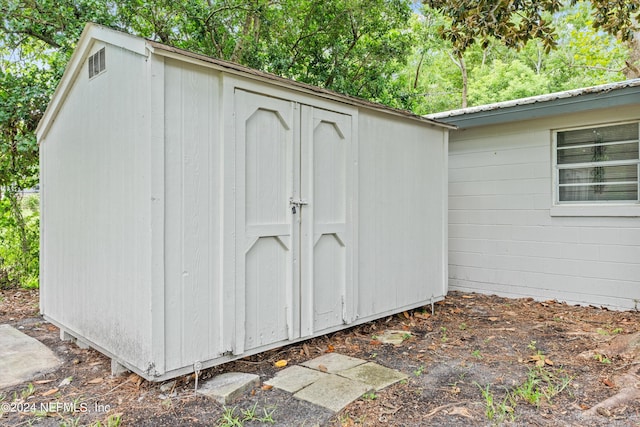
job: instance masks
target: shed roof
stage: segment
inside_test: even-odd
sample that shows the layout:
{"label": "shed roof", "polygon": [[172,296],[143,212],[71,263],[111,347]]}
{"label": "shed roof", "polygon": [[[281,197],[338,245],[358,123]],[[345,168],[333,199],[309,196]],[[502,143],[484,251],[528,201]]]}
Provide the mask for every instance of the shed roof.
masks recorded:
{"label": "shed roof", "polygon": [[455,130],[455,126],[428,117],[417,115],[409,111],[394,108],[360,98],[343,94],[323,88],[300,82],[257,70],[235,63],[214,58],[149,40],[94,23],[88,23],[85,27],[61,80],[36,130],[39,139],[45,136],[50,123],[54,120],[81,66],[88,55],[88,51],[94,41],[100,41],[133,51],[142,55],[154,54],[170,57],[187,62],[193,62],[235,75],[239,75],[256,80],[266,81],[273,84],[338,102],[407,118],[428,125]]}
{"label": "shed roof", "polygon": [[462,129],[495,124],[538,118],[611,107],[640,104],[640,79],[632,79],[625,81],[535,96],[513,100],[431,114],[424,116],[432,119],[442,121],[455,125]]}

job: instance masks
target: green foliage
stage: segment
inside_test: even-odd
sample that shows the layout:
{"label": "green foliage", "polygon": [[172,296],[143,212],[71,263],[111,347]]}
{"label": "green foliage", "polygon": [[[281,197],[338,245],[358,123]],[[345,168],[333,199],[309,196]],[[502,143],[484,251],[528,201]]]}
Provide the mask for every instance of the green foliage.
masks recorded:
{"label": "green foliage", "polygon": [[12,194],[0,200],[0,288],[20,285],[30,288],[38,288],[39,258],[39,198],[35,195],[22,196],[18,194]]}
{"label": "green foliage", "polygon": [[[424,0],[425,4],[448,17],[451,25],[439,27],[442,37],[451,42],[457,55],[463,53],[477,42],[485,49],[496,39],[509,48],[523,48],[529,41],[538,40],[542,43],[546,52],[557,46],[558,34],[550,16],[560,11],[564,5],[561,0],[523,0],[519,1],[509,0],[494,1],[454,0]],[[594,7],[592,26],[596,29],[601,29],[612,35],[620,37],[623,41],[630,40],[637,27],[632,20],[640,21],[640,3],[626,0],[590,0]],[[571,0],[569,5],[582,4],[582,0]]]}

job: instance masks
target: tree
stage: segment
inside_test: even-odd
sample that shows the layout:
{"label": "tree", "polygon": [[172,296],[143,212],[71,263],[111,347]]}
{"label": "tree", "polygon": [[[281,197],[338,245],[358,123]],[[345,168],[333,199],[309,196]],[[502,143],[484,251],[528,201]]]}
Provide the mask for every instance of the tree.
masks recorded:
{"label": "tree", "polygon": [[16,238],[1,236],[0,259],[0,286],[4,272],[15,271],[15,265],[8,266],[7,260],[21,257],[3,257],[3,252],[22,253],[23,267],[38,272],[32,261],[34,235],[28,231],[29,221],[22,216],[24,209],[20,194],[38,181],[38,150],[34,132],[86,22],[94,22],[217,58],[228,60],[290,78],[391,105],[400,106],[395,74],[400,70],[410,52],[412,35],[406,30],[411,13],[411,0],[58,0],[0,0],[0,233],[6,231]]}
{"label": "tree", "polygon": [[[487,47],[493,38],[509,47],[522,48],[531,40],[536,39],[541,40],[547,52],[557,45],[557,33],[549,17],[563,8],[563,1],[557,0],[424,0],[424,4],[451,18],[451,26],[441,28],[441,35],[453,44],[454,52],[458,55],[466,51],[472,44],[479,42],[483,47]],[[640,5],[637,1],[619,0],[590,0],[594,7],[593,26],[617,37],[624,41],[632,40],[634,32],[638,29],[636,24],[640,15]],[[582,0],[570,0],[571,6],[578,3]]]}

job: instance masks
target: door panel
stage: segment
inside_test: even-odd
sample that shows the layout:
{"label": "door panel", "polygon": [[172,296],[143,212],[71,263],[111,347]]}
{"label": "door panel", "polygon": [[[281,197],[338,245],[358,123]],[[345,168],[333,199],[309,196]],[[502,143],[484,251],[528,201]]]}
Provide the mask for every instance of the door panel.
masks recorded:
{"label": "door panel", "polygon": [[302,334],[307,335],[343,324],[349,317],[345,303],[347,287],[351,282],[349,278],[351,273],[350,260],[351,242],[348,195],[351,190],[351,184],[348,178],[348,167],[351,149],[351,116],[306,106],[302,106],[301,131],[301,197],[310,203],[302,211],[301,293],[303,309],[301,316]]}
{"label": "door panel", "polygon": [[236,278],[236,344],[234,352],[239,355],[245,348],[250,349],[293,338],[293,249],[292,244],[294,229],[289,208],[289,198],[294,193],[293,174],[294,163],[293,103],[237,90],[235,94],[236,108]]}

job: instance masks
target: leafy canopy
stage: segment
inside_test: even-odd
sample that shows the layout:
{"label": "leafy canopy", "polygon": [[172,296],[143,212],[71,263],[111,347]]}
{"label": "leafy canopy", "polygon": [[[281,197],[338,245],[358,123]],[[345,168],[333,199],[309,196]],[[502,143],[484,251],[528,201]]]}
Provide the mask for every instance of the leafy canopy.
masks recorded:
{"label": "leafy canopy", "polygon": [[[451,42],[454,50],[459,55],[464,52],[473,44],[479,42],[485,49],[489,44],[491,39],[499,40],[509,47],[522,48],[529,40],[537,39],[541,41],[548,52],[557,45],[557,33],[549,17],[563,8],[563,1],[558,0],[424,0],[424,4],[447,16],[451,21],[450,27],[440,26],[442,37]],[[640,3],[635,0],[590,0],[594,7],[593,24],[594,28],[601,29],[626,41],[632,39],[634,32],[638,29],[636,24],[640,18]],[[582,0],[570,0],[570,5],[575,5]]]}

